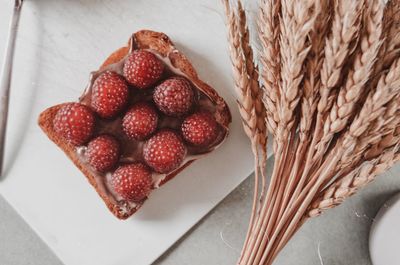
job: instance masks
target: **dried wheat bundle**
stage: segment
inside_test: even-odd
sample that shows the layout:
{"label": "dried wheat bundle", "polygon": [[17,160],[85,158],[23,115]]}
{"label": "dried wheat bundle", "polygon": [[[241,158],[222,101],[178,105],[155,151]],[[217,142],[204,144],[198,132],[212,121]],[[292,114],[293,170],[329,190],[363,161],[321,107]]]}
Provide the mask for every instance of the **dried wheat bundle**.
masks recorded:
{"label": "dried wheat bundle", "polygon": [[[255,158],[255,187],[252,213],[248,231],[238,264],[245,265],[271,264],[279,252],[298,229],[308,218],[320,215],[324,210],[335,207],[370,182],[400,159],[400,0],[357,0],[260,0],[255,30],[260,43],[259,58],[255,58],[249,40],[248,18],[240,0],[223,0],[227,19],[228,37],[234,74],[235,86],[238,92],[238,104],[245,131],[251,142]],[[266,154],[267,131],[273,136],[274,167],[268,186],[264,175]]]}

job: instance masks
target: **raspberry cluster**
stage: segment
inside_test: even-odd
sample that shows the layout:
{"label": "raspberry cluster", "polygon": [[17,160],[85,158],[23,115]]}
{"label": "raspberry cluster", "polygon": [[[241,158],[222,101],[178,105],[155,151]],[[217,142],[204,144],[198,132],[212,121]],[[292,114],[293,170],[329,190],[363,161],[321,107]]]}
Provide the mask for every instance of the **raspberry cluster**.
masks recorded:
{"label": "raspberry cluster", "polygon": [[[100,173],[111,172],[112,176],[110,183],[116,193],[126,200],[133,201],[141,201],[147,197],[153,186],[152,173],[168,174],[178,168],[184,161],[189,146],[203,148],[212,144],[218,136],[218,125],[212,113],[206,110],[201,110],[196,104],[196,89],[189,80],[180,76],[168,76],[165,72],[166,65],[152,52],[144,50],[135,50],[127,56],[122,69],[122,75],[108,70],[101,73],[94,82],[91,91],[89,103],[69,103],[60,108],[53,121],[54,130],[64,139],[72,145],[77,146],[86,145],[85,159],[93,170]],[[142,142],[141,147],[142,159],[131,163],[121,163],[122,152],[125,141]],[[104,123],[112,123],[116,120],[120,121],[120,133],[100,133],[96,132],[96,123],[100,121]],[[179,127],[169,128],[168,123],[160,124],[161,120],[179,123]],[[152,94],[151,100],[145,96]]]}

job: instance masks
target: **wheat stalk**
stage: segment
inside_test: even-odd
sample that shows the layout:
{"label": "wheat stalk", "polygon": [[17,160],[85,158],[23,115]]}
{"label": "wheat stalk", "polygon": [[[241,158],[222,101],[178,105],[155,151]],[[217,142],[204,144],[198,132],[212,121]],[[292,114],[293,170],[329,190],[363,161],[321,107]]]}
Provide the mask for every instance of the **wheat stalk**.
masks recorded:
{"label": "wheat stalk", "polygon": [[366,13],[367,18],[366,33],[361,39],[360,48],[360,53],[356,55],[353,65],[349,73],[345,84],[340,91],[337,99],[334,103],[325,121],[323,135],[317,147],[316,157],[321,157],[325,152],[328,145],[335,133],[340,132],[346,125],[358,101],[362,94],[362,90],[369,78],[382,42],[381,40],[382,30],[382,18],[385,5],[382,0],[369,0],[368,3]]}
{"label": "wheat stalk", "polygon": [[[356,164],[360,163],[363,154],[369,146],[373,145],[377,140],[375,135],[381,136],[386,134],[381,128],[388,128],[389,122],[398,122],[393,126],[397,126],[400,119],[392,119],[388,116],[382,123],[381,117],[393,112],[392,104],[398,104],[400,88],[400,59],[392,65],[389,72],[381,77],[376,88],[369,93],[362,107],[347,130],[338,140],[335,147],[330,153],[340,153],[341,157],[336,169],[340,175],[345,176]],[[334,186],[336,182],[341,180],[340,179],[329,179],[324,182],[323,186],[332,181]]]}
{"label": "wheat stalk", "polygon": [[318,113],[322,118],[331,105],[330,95],[333,88],[335,88],[339,81],[343,66],[349,53],[351,44],[359,30],[357,22],[361,13],[361,8],[363,4],[363,1],[344,0],[342,1],[334,1],[335,8],[334,9],[334,19],[333,19],[331,32],[325,43],[325,47],[324,58],[320,75],[321,77],[321,85],[319,91]]}
{"label": "wheat stalk", "polygon": [[[376,176],[387,170],[400,160],[399,145],[396,146],[387,150],[374,160],[368,161],[358,167],[354,168],[351,172],[347,173],[345,177],[341,179],[341,182],[336,183],[337,185],[330,187],[324,191],[323,196],[317,198],[311,203],[306,213],[298,224],[294,229],[291,234],[296,232],[308,218],[319,216],[323,211],[334,207],[342,203],[347,198],[354,194],[360,189],[375,179]],[[288,238],[285,240],[281,241],[279,245],[275,246],[273,254],[270,255],[269,261],[273,260],[277,255],[282,246],[287,243]],[[289,229],[287,224],[285,229]]]}
{"label": "wheat stalk", "polygon": [[331,31],[329,35],[325,40],[324,57],[320,74],[321,83],[319,89],[319,100],[317,106],[317,114],[313,136],[309,146],[304,169],[296,189],[289,204],[290,205],[300,192],[306,180],[306,176],[314,163],[313,159],[314,155],[314,148],[318,143],[322,136],[323,120],[331,106],[333,101],[332,91],[338,84],[343,67],[350,52],[352,41],[353,43],[359,30],[359,20],[363,4],[363,1],[344,0],[340,1],[335,0],[334,3],[334,14]]}
{"label": "wheat stalk", "polygon": [[259,144],[258,146],[261,151],[261,156],[259,164],[262,177],[262,183],[261,190],[264,191],[266,184],[266,178],[264,174],[266,166],[267,154],[267,149],[266,151],[267,143],[266,110],[262,102],[263,96],[263,92],[260,88],[258,80],[259,78],[258,70],[254,63],[253,51],[250,45],[250,38],[249,29],[247,25],[246,18],[246,14],[241,2],[242,1],[238,1],[237,11],[238,17],[238,30],[241,37],[241,44],[243,52],[244,57],[246,62],[246,68],[251,84],[250,89],[251,87],[252,96],[256,112],[257,124],[257,134]]}
{"label": "wheat stalk", "polygon": [[[277,110],[278,112],[279,121],[276,133],[275,144],[277,147],[275,150],[275,161],[274,170],[267,193],[265,201],[275,200],[279,201],[282,200],[282,195],[276,187],[278,183],[278,177],[283,171],[282,165],[287,158],[288,147],[291,143],[283,141],[289,137],[297,119],[295,112],[301,93],[299,86],[303,78],[302,67],[306,57],[310,49],[310,45],[306,42],[307,36],[313,27],[320,9],[319,5],[313,1],[281,1],[281,8],[282,14],[280,22],[280,56],[281,60],[280,79],[281,81],[278,86],[280,98]],[[278,213],[279,209],[278,202],[269,209],[265,202],[261,209],[259,221],[255,229],[259,231],[257,237],[252,238],[249,250],[245,256],[244,262],[255,263],[265,260],[262,250],[268,240],[266,235],[270,232],[274,223],[272,222],[267,223],[264,221],[270,218],[275,218]],[[254,246],[259,246],[257,251]]]}
{"label": "wheat stalk", "polygon": [[304,157],[307,146],[310,142],[310,138],[311,128],[315,114],[318,101],[317,95],[321,84],[320,79],[320,71],[324,58],[324,53],[325,37],[327,34],[329,28],[331,15],[330,5],[328,1],[321,1],[321,10],[318,16],[314,27],[310,33],[308,41],[311,43],[311,49],[305,62],[305,75],[303,85],[303,93],[300,104],[301,104],[301,114],[299,126],[299,137],[297,149],[294,162],[288,179],[288,183],[284,190],[283,199],[278,217],[279,219],[281,217],[289,202],[289,194],[291,194],[295,188],[295,186],[299,181],[301,166],[304,162]]}
{"label": "wheat stalk", "polygon": [[[315,129],[306,160],[304,169],[299,179],[297,186],[294,191],[289,202],[289,206],[292,206],[299,197],[313,164],[314,148],[321,138],[320,133],[322,126],[322,120],[332,104],[332,98],[331,91],[338,84],[343,66],[350,51],[359,30],[359,20],[363,4],[363,1],[344,0],[344,1],[334,1],[334,16],[332,24],[332,29],[331,33],[325,42],[325,56],[321,71],[321,84],[319,92],[319,101],[318,105]],[[283,216],[276,230],[282,228],[285,223]],[[290,215],[288,212],[288,206],[284,214],[288,219]],[[278,237],[277,232],[274,237]]]}
{"label": "wheat stalk", "polygon": [[[324,127],[324,134],[318,144],[317,157],[322,157],[326,149],[326,144],[330,142],[334,134],[344,128],[347,123],[349,117],[352,112],[357,101],[360,96],[360,91],[367,81],[381,43],[380,39],[382,28],[382,16],[384,8],[383,2],[373,0],[368,3],[365,21],[368,22],[366,29],[366,34],[362,36],[360,48],[361,52],[355,57],[355,61],[345,84],[340,90],[337,101],[333,104]],[[280,240],[280,242],[277,247],[278,251],[286,241],[291,237],[300,221],[307,206],[318,191],[322,184],[334,175],[334,170],[339,162],[340,156],[345,151],[344,149],[339,152],[332,153],[322,165],[320,169],[313,174],[310,181],[301,193],[303,194],[296,199],[294,204],[297,210],[295,214],[292,210],[287,210],[280,222],[272,240],[278,237],[279,230],[283,228],[287,219],[293,217]]]}
{"label": "wheat stalk", "polygon": [[266,123],[270,132],[275,136],[279,120],[277,109],[280,96],[277,88],[280,81],[280,73],[279,66],[280,62],[279,49],[279,18],[280,2],[272,0],[261,0],[257,24],[258,37],[261,43],[262,51],[260,54],[260,62],[262,66],[261,76],[262,84],[263,84],[262,89],[264,93],[263,101],[266,109]]}
{"label": "wheat stalk", "polygon": [[322,195],[317,198],[311,205],[307,214],[307,217],[314,217],[320,215],[324,210],[332,208],[342,203],[347,198],[372,181],[380,174],[392,167],[396,162],[400,160],[399,147],[397,144],[395,147],[391,148],[383,153],[377,158],[366,162],[353,170],[339,181],[324,191]]}
{"label": "wheat stalk", "polygon": [[[382,123],[378,120],[373,128],[370,129],[371,124],[382,116],[386,116],[383,121],[389,121],[393,118],[387,115],[392,115],[391,105],[397,106],[398,96],[400,92],[400,59],[397,59],[392,65],[387,74],[383,74],[379,80],[376,88],[370,92],[363,105],[359,113],[348,129],[344,142],[344,146],[352,146],[351,148],[347,148],[346,153],[343,155],[341,168],[351,165],[352,161],[358,159],[354,152],[357,145],[360,147],[366,147],[371,144],[374,139],[374,135],[382,135],[382,128],[388,128],[388,124]],[[361,154],[364,150],[357,149],[356,153]]]}
{"label": "wheat stalk", "polygon": [[396,53],[396,47],[400,42],[400,33],[396,30],[400,25],[400,0],[392,0],[388,2],[385,8],[384,14],[383,25],[383,38],[384,40],[379,51],[378,58],[384,58],[377,61],[374,71],[374,76],[379,75],[384,68],[392,63]]}
{"label": "wheat stalk", "polygon": [[315,14],[311,13],[310,10],[315,5],[319,2],[309,1],[300,2],[296,1],[284,0],[282,3],[282,17],[280,21],[280,29],[281,33],[280,38],[281,74],[280,78],[282,82],[279,84],[280,98],[280,102],[278,110],[279,120],[277,138],[276,142],[280,142],[288,137],[289,133],[295,122],[294,112],[299,102],[299,95],[301,95],[301,90],[298,88],[303,77],[302,69],[303,63],[310,49],[310,45],[306,41],[307,36],[313,27],[316,19]]}
{"label": "wheat stalk", "polygon": [[[266,160],[266,140],[265,109],[262,100],[262,92],[258,85],[258,73],[254,63],[252,50],[249,41],[249,32],[246,23],[246,16],[240,1],[238,2],[237,11],[235,12],[230,5],[228,0],[223,0],[227,19],[228,33],[228,38],[230,46],[230,54],[233,67],[235,84],[236,88],[241,93],[238,102],[239,111],[241,115],[244,129],[252,144],[252,148],[255,158],[255,189],[253,199],[253,206],[248,229],[245,241],[245,246],[253,229],[254,220],[257,209],[259,178],[259,167],[261,170],[263,178]],[[260,165],[258,150],[261,148],[262,154],[262,160]],[[261,184],[265,190],[266,181],[264,177]]]}
{"label": "wheat stalk", "polygon": [[[235,83],[239,93],[239,108],[245,130],[251,141],[255,159],[255,176],[256,185],[249,228],[238,264],[243,265],[270,265],[278,253],[308,217],[319,215],[323,210],[334,207],[372,180],[382,171],[387,169],[400,159],[400,65],[399,0],[393,0],[386,7],[383,0],[354,1],[350,0],[321,1],[261,0],[257,21],[257,31],[261,46],[259,62],[261,67],[260,77],[250,45],[245,12],[239,0],[234,11],[227,0],[223,0],[226,8],[228,30]],[[275,163],[268,189],[264,182],[260,193],[258,189],[258,177],[262,162],[257,158],[266,138],[266,127],[275,136],[274,143]]]}
{"label": "wheat stalk", "polygon": [[239,107],[239,111],[241,115],[245,132],[249,138],[253,142],[253,146],[257,146],[258,140],[258,124],[259,122],[256,115],[259,110],[257,110],[257,106],[253,98],[252,87],[253,83],[251,77],[247,71],[247,65],[244,53],[239,27],[239,20],[237,15],[230,6],[228,0],[224,0],[223,3],[224,3],[227,16],[228,37],[229,43],[230,53],[233,69],[233,74],[236,88],[239,93],[239,98],[238,103]]}
{"label": "wheat stalk", "polygon": [[265,159],[266,151],[266,135],[265,112],[265,108],[262,101],[263,95],[258,82],[258,70],[254,63],[254,58],[252,49],[250,45],[249,35],[249,31],[248,27],[246,23],[246,14],[242,6],[241,1],[238,1],[237,14],[238,12],[238,29],[240,36],[241,45],[244,58],[245,58],[247,75],[249,79],[251,92],[257,120],[257,132],[259,135],[259,141],[260,147],[262,150]]}
{"label": "wheat stalk", "polygon": [[[385,112],[387,103],[391,101],[396,102],[400,87],[400,60],[394,63],[387,75],[383,75],[375,91],[371,91],[365,103],[356,117],[348,129],[337,142],[335,148],[331,150],[326,159],[326,163],[321,166],[326,173],[324,177],[319,176],[320,172],[315,173],[313,178],[309,183],[310,186],[314,185],[313,191],[316,191],[318,187],[323,187],[327,182],[331,181],[336,174],[334,168],[339,168],[343,166],[342,162],[347,163],[346,161],[352,159],[353,153],[359,139],[365,132],[369,133],[368,129],[372,126],[374,121],[378,119]],[[324,168],[327,166],[325,164],[334,166],[328,170]],[[307,190],[308,194],[307,197],[313,196],[311,191]],[[315,180],[317,184],[313,184]]]}
{"label": "wheat stalk", "polygon": [[301,118],[299,128],[299,132],[301,141],[305,141],[309,134],[311,128],[313,116],[317,106],[317,95],[321,85],[320,76],[320,70],[324,61],[324,57],[325,37],[329,28],[331,15],[330,12],[330,5],[328,1],[321,1],[321,11],[316,20],[315,25],[308,37],[311,44],[311,48],[305,63],[305,76],[303,84],[303,94],[301,102]]}
{"label": "wheat stalk", "polygon": [[[249,31],[246,21],[246,14],[243,8],[241,1],[238,1],[237,11],[238,17],[239,33],[241,37],[241,41],[243,53],[246,60],[246,65],[247,73],[251,81],[251,89],[256,111],[257,123],[257,130],[259,146],[261,150],[261,161],[259,163],[260,170],[262,177],[262,183],[261,188],[262,192],[260,197],[263,198],[266,185],[266,176],[264,175],[267,157],[266,142],[267,138],[266,117],[266,112],[263,103],[263,92],[260,88],[258,81],[258,70],[255,65],[254,62],[253,52],[250,46]],[[248,233],[246,237],[245,244],[246,245],[249,239],[250,234],[253,228],[255,215],[256,215],[257,209],[258,182],[258,176],[256,176],[255,184],[255,189],[253,201],[254,206],[252,210],[250,224]]]}

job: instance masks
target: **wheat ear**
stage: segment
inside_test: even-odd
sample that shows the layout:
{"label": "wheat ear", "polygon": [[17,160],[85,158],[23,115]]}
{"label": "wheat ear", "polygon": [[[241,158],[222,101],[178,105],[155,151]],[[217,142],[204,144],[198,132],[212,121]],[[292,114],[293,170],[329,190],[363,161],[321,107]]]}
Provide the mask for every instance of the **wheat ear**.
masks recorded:
{"label": "wheat ear", "polygon": [[332,208],[342,203],[347,198],[372,181],[380,174],[392,167],[396,162],[400,160],[399,148],[398,144],[383,153],[377,158],[371,161],[367,161],[352,171],[339,181],[325,190],[321,196],[314,200],[307,213],[307,217],[314,217],[320,215],[324,210]]}
{"label": "wheat ear", "polygon": [[299,87],[304,75],[302,71],[303,64],[307,55],[310,50],[310,44],[306,42],[306,38],[313,27],[316,19],[316,16],[310,16],[310,14],[315,15],[310,10],[314,5],[318,5],[320,2],[310,1],[297,2],[297,1],[284,0],[282,3],[282,17],[280,21],[280,29],[281,33],[280,38],[281,74],[280,78],[282,82],[279,84],[280,96],[280,102],[278,110],[279,120],[277,136],[277,142],[282,141],[282,139],[286,139],[295,122],[295,109],[299,102],[299,97],[301,94]]}
{"label": "wheat ear", "polygon": [[263,100],[266,111],[266,120],[268,131],[275,136],[279,120],[277,109],[279,100],[279,94],[278,87],[280,72],[279,68],[280,64],[279,43],[279,19],[280,1],[268,0],[261,0],[260,3],[259,12],[257,22],[257,27],[258,37],[260,41],[262,50],[260,54],[260,61],[262,68],[261,74],[262,88],[264,95]]}
{"label": "wheat ear", "polygon": [[[386,5],[384,12],[383,19],[383,34],[382,38],[384,39],[383,43],[378,54],[378,58],[381,58],[376,63],[374,70],[375,81],[374,85],[377,83],[380,72],[385,69],[385,66],[390,65],[393,61],[395,50],[397,45],[396,44],[400,43],[400,38],[396,38],[395,35],[400,32],[397,31],[400,21],[400,0],[395,0],[393,1],[389,1]],[[395,28],[397,30],[391,30]],[[392,33],[397,32],[394,34]]]}
{"label": "wheat ear", "polygon": [[265,112],[265,108],[262,101],[263,95],[258,82],[258,70],[254,63],[253,51],[250,45],[250,38],[249,29],[246,22],[246,14],[243,8],[241,1],[238,1],[237,14],[238,12],[238,26],[243,54],[245,60],[247,73],[249,80],[251,84],[250,87],[256,113],[257,123],[257,129],[259,136],[259,141],[260,147],[265,155],[266,152],[266,135]]}
{"label": "wheat ear", "polygon": [[230,6],[229,4],[229,0],[223,0],[227,16],[228,38],[229,42],[230,56],[233,68],[234,82],[239,95],[238,106],[239,104],[239,109],[242,119],[245,132],[251,141],[257,146],[258,140],[258,120],[256,115],[257,111],[255,102],[253,98],[252,89],[252,81],[247,72],[247,67],[245,59],[239,27],[239,20],[237,16]]}
{"label": "wheat ear", "polygon": [[389,67],[396,58],[400,56],[400,30],[399,32],[400,24],[400,0],[392,0],[388,2],[386,10],[384,17],[385,17],[384,25],[385,39],[385,44],[383,49],[381,49],[379,58],[381,58],[377,63],[378,66],[375,74],[379,74],[381,70],[382,71]]}
{"label": "wheat ear", "polygon": [[350,45],[353,41],[356,35],[359,30],[357,20],[358,22],[361,12],[361,8],[363,4],[363,1],[344,0],[340,1],[336,0],[334,3],[334,15],[331,32],[325,43],[325,47],[324,58],[320,74],[321,78],[321,84],[319,92],[318,112],[320,116],[323,116],[331,106],[329,97],[331,93],[331,90],[337,86],[343,66],[349,54]]}
{"label": "wheat ear", "polygon": [[325,152],[334,134],[341,131],[346,125],[359,99],[363,93],[362,89],[369,79],[373,67],[382,42],[381,38],[382,34],[382,18],[385,5],[383,0],[369,0],[367,6],[365,22],[366,22],[366,33],[362,37],[360,45],[360,52],[356,55],[355,60],[346,80],[345,84],[340,91],[337,99],[332,106],[330,112],[325,121],[323,135],[317,147],[317,152],[316,157],[321,157]]}
{"label": "wheat ear", "polygon": [[324,60],[324,53],[325,39],[329,28],[331,17],[329,1],[321,1],[321,11],[313,28],[309,35],[309,41],[311,44],[311,49],[305,63],[305,76],[303,84],[303,94],[301,102],[301,115],[299,131],[301,141],[304,141],[308,136],[311,128],[313,116],[317,105],[317,95],[321,85],[320,76],[320,70],[322,67]]}
{"label": "wheat ear", "polygon": [[[356,147],[367,146],[371,144],[374,139],[374,135],[382,135],[382,127],[387,128],[387,124],[383,123],[378,119],[383,116],[387,116],[387,111],[392,112],[390,108],[386,109],[393,104],[397,105],[397,98],[400,92],[400,59],[397,59],[392,65],[388,73],[382,75],[375,89],[371,90],[366,99],[360,111],[353,121],[345,135],[343,145],[346,151],[343,155],[341,168],[348,166],[358,157],[354,154],[361,153],[365,150],[354,150]],[[386,117],[385,122],[391,121],[391,117]],[[375,125],[371,129],[371,125]],[[390,101],[392,104],[388,104]],[[347,147],[351,145],[353,147]]]}

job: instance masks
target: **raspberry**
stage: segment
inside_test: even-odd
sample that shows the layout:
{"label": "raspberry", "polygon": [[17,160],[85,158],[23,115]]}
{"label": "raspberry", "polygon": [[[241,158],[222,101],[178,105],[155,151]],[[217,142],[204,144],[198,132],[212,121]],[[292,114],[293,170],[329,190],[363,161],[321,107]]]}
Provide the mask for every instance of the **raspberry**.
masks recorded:
{"label": "raspberry", "polygon": [[105,118],[111,118],[118,114],[121,110],[127,103],[129,94],[127,85],[124,79],[120,76],[114,72],[106,71],[99,76],[95,81],[92,88],[91,105],[93,109],[97,112],[100,117]]}
{"label": "raspberry", "polygon": [[60,108],[56,114],[53,123],[53,127],[56,133],[73,145],[81,145],[88,141],[91,137],[93,133],[94,129],[95,119],[94,115],[90,108],[82,104],[78,103],[68,103]]}
{"label": "raspberry", "polygon": [[123,199],[131,201],[140,201],[146,198],[150,192],[152,187],[152,182],[151,171],[145,164],[138,162],[135,163],[129,164],[121,166],[113,173],[111,180],[111,184],[116,193],[120,195]]}
{"label": "raspberry", "polygon": [[158,122],[158,115],[155,108],[150,104],[146,102],[139,102],[132,107],[125,115],[123,119],[122,126],[125,133],[130,139],[139,140],[143,140],[147,138],[156,130]]}
{"label": "raspberry", "polygon": [[153,97],[155,103],[160,110],[167,115],[174,116],[181,116],[185,114],[189,111],[192,106],[194,102],[194,93],[191,87],[190,82],[185,79],[181,77],[175,77],[167,80],[157,86],[154,92]]}
{"label": "raspberry", "polygon": [[167,173],[177,168],[182,162],[186,154],[186,148],[179,136],[173,131],[168,129],[164,129],[156,134],[148,140],[145,144],[143,148],[143,155],[146,163],[157,172],[162,173]]}
{"label": "raspberry", "polygon": [[100,172],[104,172],[114,167],[119,160],[120,152],[120,147],[118,141],[113,137],[109,135],[102,135],[97,137],[90,141],[88,145],[86,154],[88,159],[89,164],[95,169]]}
{"label": "raspberry", "polygon": [[127,81],[136,88],[143,89],[147,88],[155,84],[161,77],[164,70],[164,66],[163,62],[159,59],[152,53],[148,51],[144,50],[134,50],[128,57],[125,62],[123,69],[123,74]]}
{"label": "raspberry", "polygon": [[217,136],[218,127],[217,123],[215,119],[211,113],[207,111],[201,111],[196,113],[195,113],[186,118],[182,124],[181,128],[184,139],[188,142],[194,145],[199,146],[207,146],[215,140]]}

